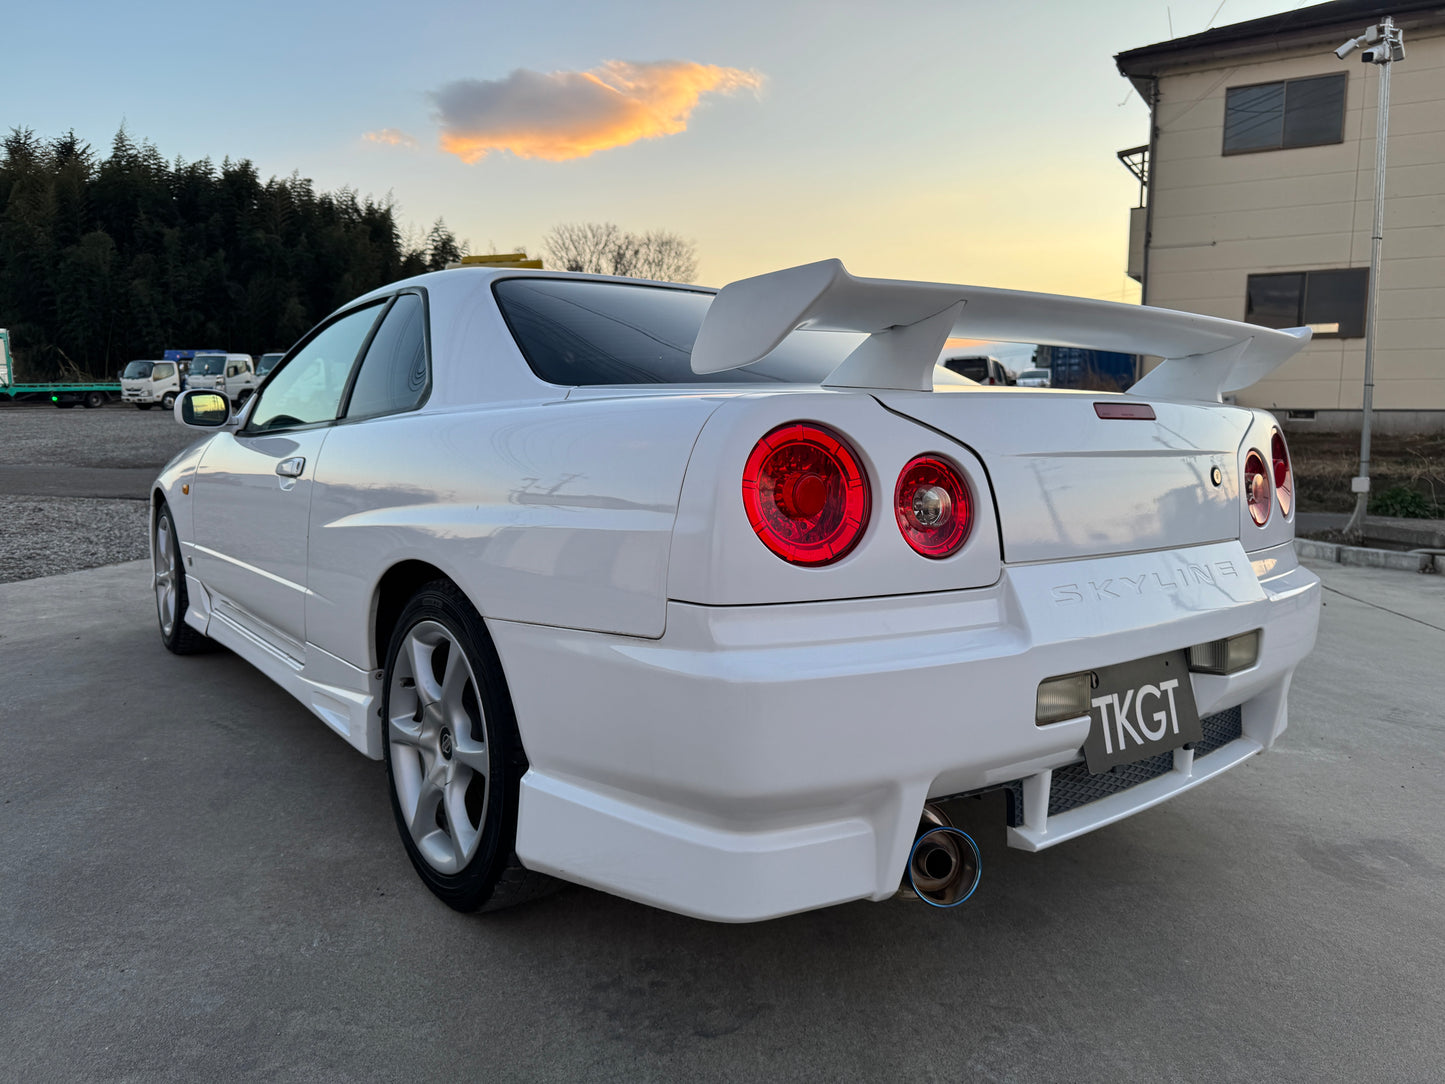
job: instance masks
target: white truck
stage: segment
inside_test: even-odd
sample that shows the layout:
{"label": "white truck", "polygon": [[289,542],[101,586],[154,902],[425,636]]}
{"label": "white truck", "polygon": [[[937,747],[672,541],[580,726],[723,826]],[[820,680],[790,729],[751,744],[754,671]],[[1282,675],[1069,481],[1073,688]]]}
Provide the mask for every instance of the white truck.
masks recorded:
{"label": "white truck", "polygon": [[187,377],[187,389],[213,390],[225,395],[234,405],[244,402],[260,383],[253,359],[249,354],[229,353],[198,353],[191,360]]}
{"label": "white truck", "polygon": [[181,390],[178,362],[169,360],[132,360],[120,373],[121,398],[124,403],[130,403],[142,410],[148,410],[157,404],[167,410],[171,409]]}

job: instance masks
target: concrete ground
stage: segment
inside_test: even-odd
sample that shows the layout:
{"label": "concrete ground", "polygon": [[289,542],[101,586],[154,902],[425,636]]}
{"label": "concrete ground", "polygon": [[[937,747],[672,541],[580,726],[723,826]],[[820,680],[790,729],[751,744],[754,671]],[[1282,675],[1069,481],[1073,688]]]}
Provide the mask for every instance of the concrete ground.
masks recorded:
{"label": "concrete ground", "polygon": [[1445,577],[1320,565],[1328,589],[1319,646],[1294,679],[1291,726],[1277,749],[1164,806],[1038,856],[1006,850],[997,821],[981,829],[985,877],[972,902],[947,913],[909,902],[859,903],[750,926],[707,925],[576,887],[494,917],[458,916],[434,900],[411,872],[394,832],[381,765],[363,759],[259,674],[227,653],[179,660],[160,647],[144,564],[133,563],[0,587],[0,1080],[376,1080],[417,1079],[667,1081],[1439,1081],[1445,1073],[1445,720]]}

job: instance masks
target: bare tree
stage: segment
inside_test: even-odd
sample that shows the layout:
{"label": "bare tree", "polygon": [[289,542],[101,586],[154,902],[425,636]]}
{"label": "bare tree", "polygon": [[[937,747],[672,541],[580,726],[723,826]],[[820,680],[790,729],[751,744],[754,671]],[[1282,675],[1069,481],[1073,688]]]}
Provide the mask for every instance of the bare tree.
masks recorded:
{"label": "bare tree", "polygon": [[658,230],[641,235],[636,267],[632,274],[642,277],[658,280],[690,283],[696,278],[697,262],[695,243],[671,232]]}
{"label": "bare tree", "polygon": [[613,223],[571,223],[556,226],[543,238],[542,249],[548,263],[564,270],[589,273],[613,274],[613,256],[620,230]]}
{"label": "bare tree", "polygon": [[571,271],[641,277],[665,281],[690,282],[696,275],[697,261],[694,243],[668,231],[657,230],[638,234],[623,231],[613,223],[575,223],[556,226],[543,238],[542,250],[549,264]]}

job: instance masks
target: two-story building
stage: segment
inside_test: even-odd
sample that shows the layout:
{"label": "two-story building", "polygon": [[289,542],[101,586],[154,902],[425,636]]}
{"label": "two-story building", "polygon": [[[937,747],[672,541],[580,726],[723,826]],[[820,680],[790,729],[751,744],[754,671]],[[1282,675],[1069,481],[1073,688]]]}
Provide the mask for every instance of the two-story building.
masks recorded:
{"label": "two-story building", "polygon": [[1151,108],[1150,142],[1119,155],[1141,180],[1141,205],[1131,215],[1129,273],[1141,282],[1143,303],[1281,327],[1310,325],[1316,333],[1309,347],[1264,381],[1237,394],[1239,402],[1276,410],[1294,428],[1359,428],[1362,402],[1366,310],[1374,205],[1376,116],[1380,66],[1334,55],[1337,48],[1389,14],[1404,31],[1406,58],[1392,66],[1384,233],[1375,344],[1374,426],[1397,431],[1445,429],[1445,1],[1336,0],[1119,53],[1115,63]]}

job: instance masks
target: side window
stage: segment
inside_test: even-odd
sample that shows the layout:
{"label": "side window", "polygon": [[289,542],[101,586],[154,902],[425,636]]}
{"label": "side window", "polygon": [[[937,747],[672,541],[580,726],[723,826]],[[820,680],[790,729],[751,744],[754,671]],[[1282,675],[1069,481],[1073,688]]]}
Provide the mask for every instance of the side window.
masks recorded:
{"label": "side window", "polygon": [[172,363],[156,364],[152,372],[152,380],[158,381],[170,378],[174,375],[174,366]]}
{"label": "side window", "polygon": [[274,373],[262,392],[246,427],[249,433],[333,421],[338,415],[343,394],[355,359],[380,310],[378,303],[356,311],[335,321],[315,336],[279,370]]}
{"label": "side window", "polygon": [[404,292],[397,297],[374,337],[360,368],[346,412],[347,418],[364,418],[414,409],[421,402],[427,390],[428,372],[425,339],[425,308],[422,297]]}
{"label": "side window", "polygon": [[1339,73],[1329,75],[1229,88],[1226,93],[1223,151],[1225,155],[1258,151],[1342,143],[1347,74]]}
{"label": "side window", "polygon": [[1367,268],[1348,268],[1285,273],[1252,274],[1247,277],[1245,320],[1249,322],[1279,328],[1307,325],[1314,331],[1315,337],[1359,338],[1365,333],[1369,272]]}

